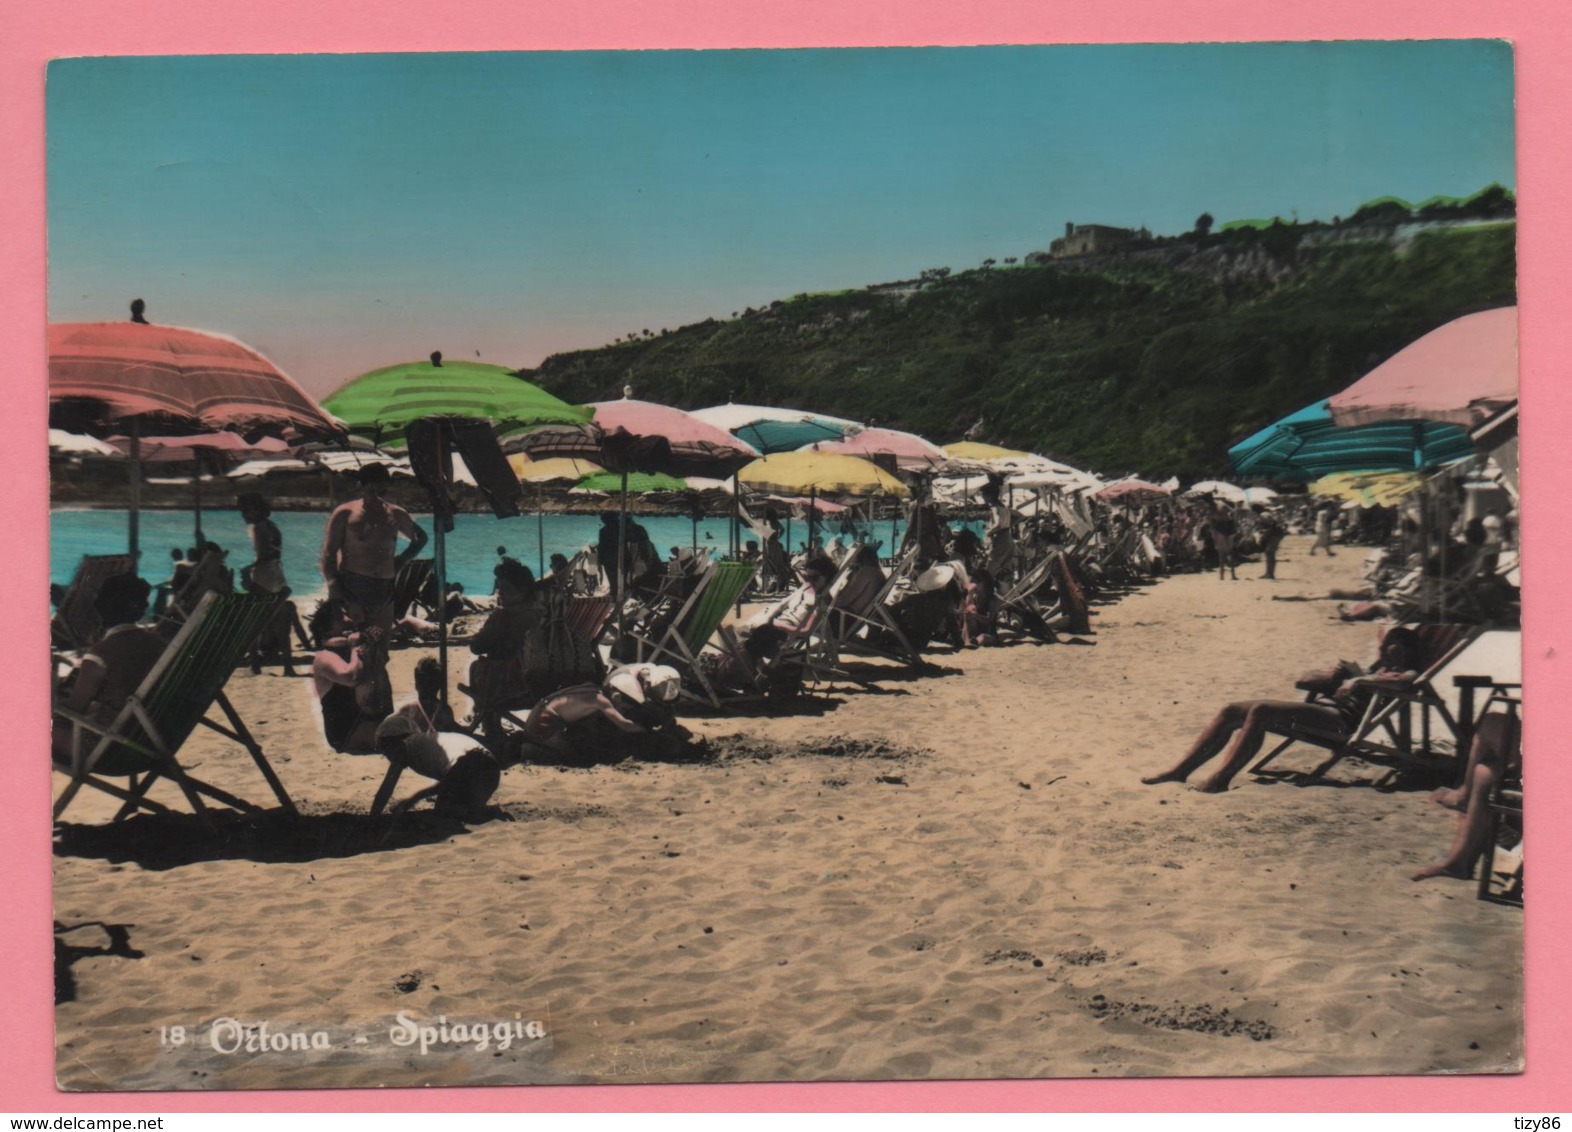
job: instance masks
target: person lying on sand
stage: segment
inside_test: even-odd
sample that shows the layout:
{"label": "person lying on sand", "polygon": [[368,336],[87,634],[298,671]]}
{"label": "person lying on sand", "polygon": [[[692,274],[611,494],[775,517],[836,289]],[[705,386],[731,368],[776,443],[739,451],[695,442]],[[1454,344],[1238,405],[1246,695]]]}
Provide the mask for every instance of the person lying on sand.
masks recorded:
{"label": "person lying on sand", "polygon": [[521,761],[532,754],[556,758],[578,759],[582,753],[575,732],[602,721],[629,736],[662,727],[667,719],[675,722],[669,706],[680,693],[680,675],[669,667],[650,664],[634,664],[613,669],[602,685],[584,684],[557,691],[541,700],[530,712],[521,731],[509,738],[510,761]]}
{"label": "person lying on sand", "polygon": [[1382,642],[1379,665],[1371,673],[1346,679],[1338,686],[1330,704],[1293,701],[1262,700],[1235,702],[1224,707],[1196,740],[1189,752],[1171,770],[1141,779],[1144,784],[1185,781],[1191,773],[1220,753],[1225,754],[1221,766],[1193,789],[1203,793],[1225,792],[1234,776],[1257,754],[1267,734],[1302,725],[1323,733],[1352,737],[1374,693],[1368,683],[1406,685],[1417,677],[1418,638],[1411,630],[1393,627]]}
{"label": "person lying on sand", "polygon": [[1456,836],[1444,859],[1417,871],[1410,879],[1417,881],[1434,877],[1472,878],[1476,860],[1488,847],[1486,840],[1489,834],[1489,801],[1495,787],[1503,778],[1521,773],[1521,721],[1516,716],[1498,712],[1488,714],[1479,720],[1470,749],[1469,760],[1460,786],[1455,789],[1437,791],[1432,797],[1437,804],[1460,812]]}

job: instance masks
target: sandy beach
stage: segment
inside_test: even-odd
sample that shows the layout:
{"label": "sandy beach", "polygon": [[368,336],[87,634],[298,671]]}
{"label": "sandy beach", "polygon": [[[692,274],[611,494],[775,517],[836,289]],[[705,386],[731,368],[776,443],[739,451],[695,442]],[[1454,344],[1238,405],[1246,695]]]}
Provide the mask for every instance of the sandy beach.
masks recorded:
{"label": "sandy beach", "polygon": [[[305,815],[297,825],[227,823],[217,839],[147,818],[110,830],[110,800],[84,792],[56,843],[55,915],[68,978],[57,1016],[58,1081],[67,1089],[1190,1075],[1479,1073],[1517,1070],[1522,1060],[1522,911],[1475,901],[1471,882],[1407,879],[1446,848],[1456,820],[1421,791],[1261,782],[1243,774],[1223,797],[1138,780],[1171,764],[1225,700],[1286,695],[1305,669],[1371,652],[1374,627],[1338,623],[1331,603],[1270,600],[1355,583],[1362,553],[1307,558],[1308,538],[1288,541],[1276,582],[1193,573],[1163,580],[1098,609],[1095,642],[934,654],[935,672],[919,678],[873,664],[882,692],[840,689],[786,717],[694,719],[724,755],[710,764],[509,769],[494,801],[514,819],[455,829],[406,815],[387,838],[363,819],[385,764],[329,753],[316,727],[309,680],[236,672],[227,689]],[[240,747],[203,733],[182,754],[195,773],[261,801],[266,789]],[[325,1037],[332,1049],[221,1052],[210,1038],[219,1017]],[[460,1043],[452,1027],[531,1021],[547,1036]],[[450,1041],[398,1045],[409,1025],[447,1025]],[[394,686],[405,694],[417,651],[395,653]]]}

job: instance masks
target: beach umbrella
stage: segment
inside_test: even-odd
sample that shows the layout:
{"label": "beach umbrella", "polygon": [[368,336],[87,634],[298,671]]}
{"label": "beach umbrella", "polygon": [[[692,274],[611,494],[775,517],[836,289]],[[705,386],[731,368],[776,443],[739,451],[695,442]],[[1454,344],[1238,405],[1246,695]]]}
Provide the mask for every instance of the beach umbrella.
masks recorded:
{"label": "beach umbrella", "polygon": [[50,427],[102,437],[116,431],[129,434],[131,463],[128,544],[133,556],[139,552],[141,436],[235,432],[249,439],[270,436],[291,440],[342,436],[342,426],[323,412],[295,383],[258,352],[233,339],[204,331],[150,324],[143,320],[144,303],[133,302],[131,322],[59,323],[48,326]]}
{"label": "beach umbrella", "polygon": [[1445,422],[1464,428],[1474,427],[1518,399],[1517,307],[1505,307],[1468,315],[1446,323],[1407,346],[1328,402],[1332,423],[1345,427],[1395,421]]}
{"label": "beach umbrella", "polygon": [[1420,487],[1423,480],[1417,472],[1348,472],[1334,473],[1320,478],[1308,486],[1308,493],[1313,496],[1340,499],[1368,506],[1394,506]]}
{"label": "beach umbrella", "polygon": [[870,461],[855,456],[808,450],[768,455],[753,461],[738,472],[738,482],[754,491],[795,496],[823,494],[865,496],[879,495],[905,497],[909,492],[902,482]]}
{"label": "beach umbrella", "polygon": [[1093,493],[1095,497],[1108,502],[1128,502],[1144,499],[1153,500],[1171,498],[1171,491],[1163,486],[1134,478],[1108,483]]}
{"label": "beach umbrella", "polygon": [[944,445],[943,450],[947,456],[953,459],[985,463],[996,460],[1029,457],[1031,453],[973,441],[962,441]]}
{"label": "beach umbrella", "polygon": [[882,456],[892,459],[898,468],[912,470],[927,470],[943,463],[947,458],[944,450],[915,434],[885,428],[871,427],[847,435],[844,439],[818,443],[813,446],[816,451],[846,454],[871,459]]}
{"label": "beach umbrella", "polygon": [[818,510],[815,504],[820,494],[904,497],[910,493],[902,482],[870,461],[857,456],[809,450],[804,450],[766,455],[739,471],[737,477],[740,485],[764,494],[802,497],[809,498],[809,544],[813,542]]}
{"label": "beach umbrella", "polygon": [[106,441],[87,435],[73,433],[51,427],[48,431],[48,444],[51,452],[69,456],[92,456],[119,459],[125,458],[126,453]]}
{"label": "beach umbrella", "polygon": [[[630,385],[620,400],[591,403],[595,416],[594,428],[577,430],[555,428],[522,440],[522,449],[535,459],[544,456],[591,458],[624,477],[637,472],[662,472],[673,475],[731,473],[757,456],[757,452],[745,442],[681,409],[633,398]],[[618,532],[618,559],[613,580],[614,592],[620,596],[626,561],[627,490],[622,492]],[[617,632],[622,634],[624,605],[619,599]]]}
{"label": "beach umbrella", "polygon": [[1321,399],[1277,421],[1231,447],[1227,455],[1236,471],[1245,475],[1283,479],[1310,479],[1341,471],[1409,470],[1439,466],[1470,456],[1476,452],[1464,426],[1433,420],[1383,420],[1345,427],[1335,424],[1327,399]]}
{"label": "beach umbrella", "polygon": [[[340,418],[348,429],[384,447],[407,446],[407,431],[418,422],[483,421],[492,427],[516,430],[549,425],[583,426],[593,418],[593,411],[564,402],[500,366],[464,361],[444,362],[441,352],[433,352],[428,360],[396,364],[366,373],[345,383],[325,399],[323,406]],[[439,658],[443,673],[442,694],[446,698],[447,644],[446,590],[445,525],[441,517],[434,517],[435,539],[433,566],[438,596]],[[446,464],[446,435],[437,430],[438,466]]]}
{"label": "beach umbrella", "polygon": [[1244,489],[1236,485],[1222,481],[1209,480],[1197,483],[1191,486],[1186,493],[1194,495],[1210,495],[1231,503],[1244,503],[1246,499],[1246,494]]}
{"label": "beach umbrella", "polygon": [[579,481],[573,490],[578,491],[608,494],[623,491],[639,494],[688,491],[690,485],[685,480],[663,473],[628,472],[624,473],[601,471],[590,475]]}
{"label": "beach umbrella", "polygon": [[323,408],[341,419],[350,430],[385,448],[401,448],[408,424],[425,419],[486,420],[499,429],[517,429],[550,424],[582,424],[592,420],[593,412],[567,403],[519,377],[506,367],[476,362],[443,360],[439,352],[429,360],[398,364],[366,373],[342,385],[323,401]]}
{"label": "beach umbrella", "polygon": [[859,422],[810,411],[754,405],[727,404],[693,411],[692,415],[745,441],[760,454],[794,451],[815,443],[837,441],[865,427]]}
{"label": "beach umbrella", "polygon": [[573,458],[550,458],[542,460],[533,460],[523,453],[514,453],[507,459],[520,481],[540,484],[553,483],[578,484],[583,478],[605,471],[602,467],[588,460]]}
{"label": "beach umbrella", "polygon": [[[252,443],[235,433],[218,432],[189,436],[161,437],[140,437],[140,458],[145,463],[180,463],[193,465],[194,542],[199,546],[203,543],[201,482],[205,463],[247,456],[281,455],[289,451],[289,445],[274,437],[261,437]],[[124,454],[129,455],[132,440],[124,437],[113,437],[109,442]]]}

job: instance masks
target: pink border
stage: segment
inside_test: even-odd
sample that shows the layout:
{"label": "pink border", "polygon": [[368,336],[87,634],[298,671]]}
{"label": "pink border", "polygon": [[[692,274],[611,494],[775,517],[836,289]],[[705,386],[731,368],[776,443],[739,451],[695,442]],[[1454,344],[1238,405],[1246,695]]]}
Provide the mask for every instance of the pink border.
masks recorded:
{"label": "pink border", "polygon": [[[6,209],[0,240],[6,292],[0,315],[13,397],[2,419],[0,529],[13,532],[6,561],[10,638],[0,657],[7,714],[22,729],[0,764],[0,862],[7,929],[0,933],[0,968],[8,977],[0,1045],[0,1109],[45,1112],[278,1110],[950,1110],[959,1109],[1555,1112],[1572,1095],[1563,1051],[1572,1047],[1572,984],[1554,969],[1572,921],[1557,892],[1571,876],[1565,818],[1549,801],[1568,798],[1569,766],[1552,737],[1572,729],[1572,703],[1557,679],[1571,604],[1552,587],[1572,559],[1572,529],[1552,502],[1572,494],[1572,464],[1554,438],[1572,435],[1572,396],[1554,390],[1572,348],[1572,328],[1559,282],[1571,257],[1568,135],[1572,23],[1558,4],[1525,0],[1276,0],[1269,4],[1228,4],[1195,0],[1111,0],[1071,5],[933,0],[744,4],[731,0],[584,0],[574,5],[533,0],[480,0],[438,8],[406,0],[382,7],[345,0],[206,0],[202,4],[167,0],[13,0],[0,39],[0,118],[8,144],[0,170]],[[42,760],[26,757],[45,744],[44,622],[37,615],[46,577],[43,78],[46,59],[62,55],[351,51],[823,46],[1188,40],[1500,37],[1516,41],[1520,114],[1521,310],[1527,496],[1529,745],[1537,753],[1532,811],[1536,875],[1551,878],[1529,906],[1528,1073],[1506,1078],[1082,1081],[844,1085],[670,1086],[518,1090],[336,1091],[261,1094],[61,1095],[53,1087],[48,826],[50,782]]]}

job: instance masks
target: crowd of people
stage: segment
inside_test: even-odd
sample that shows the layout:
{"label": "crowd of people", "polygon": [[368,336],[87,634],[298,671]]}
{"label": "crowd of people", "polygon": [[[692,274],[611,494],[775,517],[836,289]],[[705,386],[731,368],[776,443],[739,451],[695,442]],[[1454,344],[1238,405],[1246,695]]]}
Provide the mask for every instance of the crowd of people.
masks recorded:
{"label": "crowd of people", "polygon": [[[638,753],[667,758],[693,753],[698,743],[674,713],[685,675],[670,667],[642,662],[629,641],[654,639],[700,582],[709,555],[676,546],[663,558],[642,525],[616,512],[603,512],[597,541],[572,559],[557,553],[541,579],[499,547],[493,595],[480,626],[463,641],[471,654],[466,689],[477,709],[461,721],[447,702],[442,669],[429,657],[416,664],[411,693],[400,699],[389,678],[388,651],[397,634],[432,628],[394,603],[400,569],[423,551],[428,536],[408,512],[387,499],[387,469],[372,464],[361,471],[359,495],[330,512],[318,564],[328,592],[301,627],[283,568],[283,537],[263,496],[249,492],[238,499],[253,557],[237,574],[240,589],[279,598],[279,614],[252,650],[252,669],[272,659],[293,675],[291,634],[310,639],[312,680],[325,743],[337,753],[377,755],[432,780],[438,807],[480,817],[507,766],[526,761],[607,761]],[[1380,506],[1349,513],[1333,501],[1244,506],[1213,498],[1135,499],[1113,505],[1062,496],[1015,509],[994,478],[979,491],[981,529],[948,519],[916,476],[900,542],[881,560],[880,543],[844,516],[827,542],[814,522],[795,555],[788,551],[777,511],[751,518],[742,557],[755,563],[752,596],[762,607],[736,626],[737,654],[713,656],[708,678],[724,684],[731,660],[755,670],[792,670],[780,660],[823,632],[877,646],[885,635],[918,652],[939,645],[962,649],[1089,630],[1083,592],[1173,572],[1216,570],[1219,580],[1237,580],[1240,566],[1259,559],[1262,579],[1275,580],[1278,548],[1289,531],[1313,536],[1311,556],[1351,542],[1413,538],[1412,520]],[[96,595],[97,634],[78,667],[63,675],[62,707],[91,719],[111,718],[157,661],[197,591],[233,589],[237,580],[222,548],[210,543],[171,550],[170,577],[153,587],[134,574],[111,577]],[[1173,767],[1142,780],[1149,784],[1184,781],[1215,758],[1217,765],[1195,788],[1222,792],[1259,751],[1266,736],[1308,727],[1325,736],[1352,735],[1375,688],[1412,681],[1418,662],[1412,633],[1390,630],[1370,668],[1340,667],[1322,702],[1248,701],[1227,704]],[[1516,768],[1516,731],[1492,715],[1478,728],[1463,784],[1436,797],[1465,815],[1448,858],[1418,876],[1461,875],[1479,854],[1485,800],[1494,784]],[[1498,509],[1461,522],[1398,566],[1377,565],[1369,589],[1346,593],[1350,618],[1392,613],[1379,593],[1395,569],[1445,575],[1463,552],[1493,568],[1516,543],[1512,518]],[[593,643],[563,630],[565,602],[593,592],[605,593],[635,621],[604,655]],[[446,616],[482,611],[456,587],[451,587]],[[68,758],[69,728],[56,729],[56,757]],[[889,614],[881,623],[866,615],[875,603]]]}

